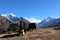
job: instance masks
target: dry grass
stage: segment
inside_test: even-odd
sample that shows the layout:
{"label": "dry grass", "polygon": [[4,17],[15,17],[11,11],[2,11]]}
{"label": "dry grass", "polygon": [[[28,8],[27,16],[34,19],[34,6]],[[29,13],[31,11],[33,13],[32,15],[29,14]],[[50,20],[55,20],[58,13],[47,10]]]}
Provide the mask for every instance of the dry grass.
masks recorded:
{"label": "dry grass", "polygon": [[17,37],[18,36],[6,38],[1,38],[0,40],[60,40],[60,30],[55,30],[52,28],[37,28],[36,30],[30,31],[24,34],[26,35],[22,36],[19,36]]}

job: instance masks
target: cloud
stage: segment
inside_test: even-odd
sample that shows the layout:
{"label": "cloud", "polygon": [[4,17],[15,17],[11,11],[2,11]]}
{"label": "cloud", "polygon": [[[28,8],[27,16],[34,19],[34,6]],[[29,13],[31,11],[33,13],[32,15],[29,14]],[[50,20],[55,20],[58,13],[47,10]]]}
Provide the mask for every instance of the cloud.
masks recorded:
{"label": "cloud", "polygon": [[30,18],[26,18],[25,16],[25,19],[32,23],[38,23],[42,21],[37,19],[36,19],[32,17]]}

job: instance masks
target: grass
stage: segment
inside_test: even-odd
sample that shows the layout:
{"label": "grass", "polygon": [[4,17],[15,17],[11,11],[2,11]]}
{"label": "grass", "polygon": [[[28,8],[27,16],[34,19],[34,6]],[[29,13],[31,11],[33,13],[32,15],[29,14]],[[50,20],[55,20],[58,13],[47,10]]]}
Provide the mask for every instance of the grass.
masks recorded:
{"label": "grass", "polygon": [[54,28],[37,28],[36,30],[30,31],[27,32],[27,34],[26,32],[24,36],[18,36],[5,38],[1,38],[0,40],[60,40],[60,30],[54,30]]}

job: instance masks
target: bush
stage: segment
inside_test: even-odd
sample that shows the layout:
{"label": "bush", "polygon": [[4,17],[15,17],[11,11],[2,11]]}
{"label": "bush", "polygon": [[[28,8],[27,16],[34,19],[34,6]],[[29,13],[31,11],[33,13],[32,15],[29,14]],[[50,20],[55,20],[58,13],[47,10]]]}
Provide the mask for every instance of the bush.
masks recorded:
{"label": "bush", "polygon": [[13,24],[13,23],[9,25],[10,27],[9,26],[8,31],[12,31],[16,32],[18,29],[19,25],[17,24]]}

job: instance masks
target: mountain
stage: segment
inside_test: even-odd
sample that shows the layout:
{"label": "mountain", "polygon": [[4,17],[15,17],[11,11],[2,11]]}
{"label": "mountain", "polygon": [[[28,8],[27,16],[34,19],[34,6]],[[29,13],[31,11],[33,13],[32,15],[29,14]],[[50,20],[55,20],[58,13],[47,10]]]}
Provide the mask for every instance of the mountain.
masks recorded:
{"label": "mountain", "polygon": [[[19,18],[15,16],[11,15],[0,15],[0,33],[6,30],[11,27],[12,28],[10,25],[14,25],[13,27],[15,28],[15,26],[14,24],[16,24],[20,25],[20,21],[24,21],[26,24],[31,23],[29,21],[22,17]],[[28,25],[27,24],[27,26],[28,26]],[[17,26],[16,25],[16,27],[17,27]]]}
{"label": "mountain", "polygon": [[8,19],[0,15],[0,29],[7,29],[11,23]]}
{"label": "mountain", "polygon": [[59,27],[60,27],[60,18],[56,19],[56,23],[55,21],[56,25],[53,25]]}
{"label": "mountain", "polygon": [[23,21],[27,23],[30,23],[28,20],[22,17],[20,17],[20,21]]}
{"label": "mountain", "polygon": [[18,18],[16,15],[12,14],[2,14],[1,16],[5,17],[6,18],[13,23],[18,23],[19,24],[21,20],[25,21],[26,22],[30,22],[28,20],[23,17]]}
{"label": "mountain", "polygon": [[[17,17],[13,14],[4,14],[0,15],[0,27],[4,28],[8,28],[11,23],[16,23],[20,25],[20,21],[23,21],[27,23],[31,23],[31,22],[23,17],[17,18],[19,17]],[[41,28],[46,27],[51,27],[56,26],[60,26],[60,18],[56,19],[49,16],[50,17],[45,18],[44,20],[39,23],[35,24],[38,26],[36,27],[43,27]]]}
{"label": "mountain", "polygon": [[39,27],[49,27],[55,25],[56,25],[56,19],[53,18],[49,16],[50,17],[45,18],[44,20],[39,23],[38,24]]}
{"label": "mountain", "polygon": [[18,22],[20,19],[13,14],[3,14],[0,16],[2,16],[6,18],[10,21],[14,23],[18,23]]}

